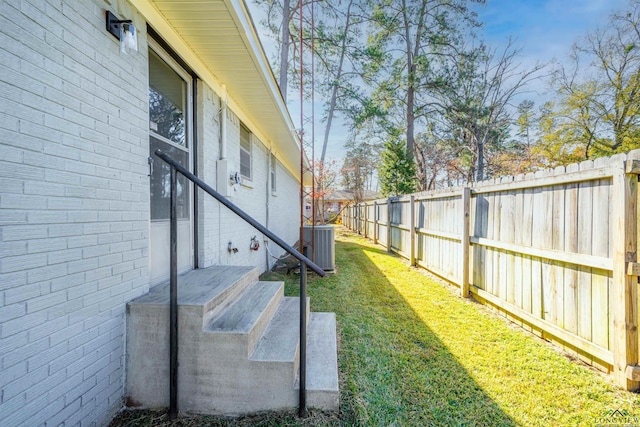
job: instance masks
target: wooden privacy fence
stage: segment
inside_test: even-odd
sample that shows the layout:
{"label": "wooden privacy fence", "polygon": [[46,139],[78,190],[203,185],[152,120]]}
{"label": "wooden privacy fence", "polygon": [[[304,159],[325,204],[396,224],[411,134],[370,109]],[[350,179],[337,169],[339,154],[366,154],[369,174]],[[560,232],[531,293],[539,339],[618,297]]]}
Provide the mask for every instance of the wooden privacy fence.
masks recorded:
{"label": "wooden privacy fence", "polygon": [[640,173],[640,149],[629,153],[521,176],[485,181],[469,187],[461,187],[363,203],[351,206],[343,212],[343,222],[346,226],[410,260],[411,264],[420,266],[460,286],[462,296],[473,294],[476,299],[499,310],[526,328],[558,343],[587,362],[613,372],[616,383],[628,390],[638,389],[640,379],[638,331],[638,278],[640,266],[637,262],[638,228],[637,224],[638,180]]}

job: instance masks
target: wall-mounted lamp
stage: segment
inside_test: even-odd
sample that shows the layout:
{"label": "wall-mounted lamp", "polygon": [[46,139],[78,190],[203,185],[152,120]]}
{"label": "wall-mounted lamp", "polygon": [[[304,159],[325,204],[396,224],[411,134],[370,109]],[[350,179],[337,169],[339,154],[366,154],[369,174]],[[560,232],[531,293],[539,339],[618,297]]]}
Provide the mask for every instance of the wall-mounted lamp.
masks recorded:
{"label": "wall-mounted lamp", "polygon": [[106,27],[107,31],[120,41],[121,52],[127,54],[131,50],[136,51],[138,50],[137,43],[137,32],[135,27],[132,23],[132,20],[120,20],[111,12],[107,10],[106,13]]}

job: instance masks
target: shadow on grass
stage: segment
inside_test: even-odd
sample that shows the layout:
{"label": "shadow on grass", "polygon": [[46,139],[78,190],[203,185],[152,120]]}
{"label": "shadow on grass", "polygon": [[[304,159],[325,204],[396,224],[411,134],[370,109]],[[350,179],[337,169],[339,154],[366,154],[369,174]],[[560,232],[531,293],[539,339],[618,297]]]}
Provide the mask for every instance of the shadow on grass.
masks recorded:
{"label": "shadow on grass", "polygon": [[[455,426],[516,426],[516,422],[508,415],[487,395],[429,327],[425,323],[371,259],[376,256],[389,256],[382,250],[349,242],[341,242],[335,247],[339,273],[324,279],[310,278],[309,293],[312,311],[334,311],[337,315],[340,340],[339,360],[341,375],[341,425]],[[296,280],[288,280],[288,294],[296,295],[298,286]],[[442,316],[448,315],[446,307],[442,307]]]}
{"label": "shadow on grass", "polygon": [[[310,275],[308,290],[312,311],[331,311],[336,313],[338,321],[341,400],[340,414],[329,414],[311,410],[310,418],[298,419],[294,411],[260,414],[234,419],[206,416],[181,418],[176,425],[167,420],[165,411],[131,411],[120,414],[110,426],[114,427],[141,426],[339,426],[517,426],[516,422],[497,405],[483,390],[385,275],[371,258],[389,257],[384,250],[343,240],[336,245],[337,274],[321,278]],[[261,280],[284,280],[286,295],[298,295],[299,276],[294,274],[266,273]],[[441,308],[441,316],[451,315],[447,306]],[[409,273],[411,268],[404,266]]]}

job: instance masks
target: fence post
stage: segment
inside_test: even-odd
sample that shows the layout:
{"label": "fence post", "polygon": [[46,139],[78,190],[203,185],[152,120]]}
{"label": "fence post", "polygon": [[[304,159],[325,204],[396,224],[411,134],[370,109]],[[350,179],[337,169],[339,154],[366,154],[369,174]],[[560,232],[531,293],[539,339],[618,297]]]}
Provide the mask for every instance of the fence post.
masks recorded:
{"label": "fence post", "polygon": [[377,220],[378,218],[378,214],[377,201],[374,201],[374,205],[373,203],[374,208],[373,227],[373,243],[376,244],[378,243],[378,224]]}
{"label": "fence post", "polygon": [[411,247],[410,252],[410,266],[416,266],[416,260],[415,253],[416,255],[415,242],[415,196],[411,194],[410,199],[410,243]]}
{"label": "fence post", "polygon": [[365,201],[364,206],[364,237],[367,238],[368,238],[368,205]]}
{"label": "fence post", "polygon": [[461,202],[462,206],[462,220],[461,253],[461,296],[468,299],[470,290],[469,277],[469,265],[470,243],[470,188],[464,187],[462,191],[462,198]]}
{"label": "fence post", "polygon": [[387,198],[387,228],[386,232],[387,236],[387,252],[391,253],[391,198]]}
{"label": "fence post", "polygon": [[612,192],[612,237],[613,261],[614,262],[612,296],[614,376],[616,384],[627,390],[634,390],[638,388],[640,378],[634,375],[635,368],[638,363],[638,337],[637,276],[627,274],[627,264],[631,265],[637,262],[637,193],[638,175],[634,174],[634,169],[638,162],[628,161],[615,164],[614,169]]}

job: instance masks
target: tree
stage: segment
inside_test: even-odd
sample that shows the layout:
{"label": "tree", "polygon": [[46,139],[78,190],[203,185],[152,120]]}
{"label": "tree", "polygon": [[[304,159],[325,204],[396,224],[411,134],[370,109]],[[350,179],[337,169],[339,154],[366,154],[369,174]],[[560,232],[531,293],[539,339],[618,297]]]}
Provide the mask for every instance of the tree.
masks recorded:
{"label": "tree", "polygon": [[[582,159],[611,155],[640,147],[640,1],[636,0],[631,2],[628,12],[612,15],[607,26],[588,33],[584,39],[574,45],[570,57],[571,63],[567,66],[558,66],[553,75],[552,85],[559,96],[553,107],[554,126],[550,126],[546,129],[545,138],[549,139],[553,136],[561,139],[562,144],[571,147],[581,146]],[[571,152],[577,151],[572,147]]]}
{"label": "tree", "polygon": [[478,47],[472,47],[458,55],[452,67],[447,69],[447,80],[452,83],[442,88],[437,92],[439,107],[445,124],[453,138],[448,139],[459,144],[458,150],[466,159],[467,181],[480,181],[485,179],[487,165],[490,172],[500,169],[491,163],[492,158],[499,157],[510,148],[508,144],[515,111],[512,105],[517,97],[532,80],[538,78],[538,73],[544,66],[539,64],[523,71],[517,61],[520,50],[514,47],[514,42],[510,39],[502,51],[493,50],[481,43]]}
{"label": "tree", "polygon": [[370,189],[371,179],[374,173],[376,165],[374,153],[375,149],[372,145],[362,142],[351,141],[347,146],[347,152],[341,170],[343,188],[352,194],[354,203],[358,203],[364,200],[365,190]]}
{"label": "tree", "polygon": [[314,165],[316,181],[316,188],[314,193],[316,200],[316,220],[322,224],[326,223],[327,209],[325,203],[325,198],[330,196],[334,193],[337,179],[337,161],[333,160],[328,161],[317,161]]}
{"label": "tree", "polygon": [[[464,25],[476,26],[475,16],[467,8],[467,1],[461,0],[370,0],[373,13],[373,25],[369,38],[369,44],[377,51],[387,52],[379,71],[379,78],[373,96],[383,107],[388,119],[383,128],[393,133],[399,130],[405,134],[407,156],[413,159],[417,124],[427,115],[431,88],[447,84],[440,77],[435,66],[438,58],[447,58],[459,43]],[[483,0],[476,0],[481,4]]]}
{"label": "tree", "polygon": [[416,188],[415,176],[416,176],[415,164],[405,147],[405,143],[398,138],[386,141],[381,157],[381,163],[378,170],[381,191],[384,197],[408,194],[414,192]]}

